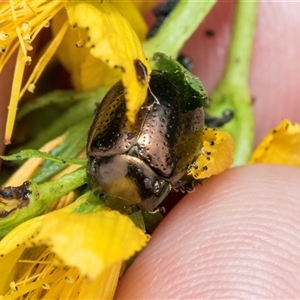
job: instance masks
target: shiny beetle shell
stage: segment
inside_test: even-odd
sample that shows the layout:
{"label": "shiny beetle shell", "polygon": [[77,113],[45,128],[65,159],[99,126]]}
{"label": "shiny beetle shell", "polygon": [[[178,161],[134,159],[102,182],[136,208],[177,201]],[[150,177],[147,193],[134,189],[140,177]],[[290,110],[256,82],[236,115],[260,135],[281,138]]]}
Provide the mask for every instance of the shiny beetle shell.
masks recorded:
{"label": "shiny beetle shell", "polygon": [[127,200],[143,210],[150,211],[156,208],[168,194],[172,187],[184,191],[192,189],[195,180],[186,174],[187,169],[197,157],[198,149],[202,142],[202,130],[204,122],[204,112],[200,104],[192,99],[187,102],[182,100],[177,89],[162,71],[152,71],[147,98],[143,106],[139,111],[135,123],[131,125],[126,116],[125,91],[121,81],[115,84],[106,95],[97,110],[96,115],[89,132],[87,147],[88,162],[87,173],[89,186],[92,190],[110,194]]}

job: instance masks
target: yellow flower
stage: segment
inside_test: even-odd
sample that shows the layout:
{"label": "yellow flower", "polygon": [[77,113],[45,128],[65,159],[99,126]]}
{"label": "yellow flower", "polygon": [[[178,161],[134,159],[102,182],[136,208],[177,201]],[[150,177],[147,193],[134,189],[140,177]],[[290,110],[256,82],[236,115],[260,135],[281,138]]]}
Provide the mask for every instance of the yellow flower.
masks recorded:
{"label": "yellow flower", "polygon": [[[128,117],[133,123],[136,114],[146,96],[151,68],[143,52],[140,41],[145,39],[147,28],[139,12],[133,3],[110,2],[54,1],[18,1],[0,2],[1,21],[0,26],[0,47],[2,51],[0,58],[0,72],[17,49],[17,56],[5,138],[5,143],[10,143],[18,102],[27,89],[33,93],[41,73],[55,54],[70,72],[74,86],[78,90],[88,90],[103,85],[111,85],[121,77],[126,90]],[[127,217],[117,212],[103,209],[96,212],[87,214],[70,213],[87,199],[83,197],[72,204],[64,208],[30,220],[21,224],[4,237],[0,243],[0,295],[8,299],[18,299],[24,297],[32,299],[73,299],[77,298],[86,299],[112,298],[124,262],[145,245],[149,237],[145,234]],[[33,48],[33,43],[43,28],[51,26],[53,37],[37,60],[29,55]],[[37,166],[29,162],[22,181],[31,177]],[[34,68],[26,82],[22,85],[25,66],[34,63]],[[13,186],[18,179],[17,174],[9,181]]]}
{"label": "yellow flower", "polygon": [[283,119],[280,124],[269,132],[261,142],[256,149],[252,155],[249,163],[265,163],[282,164],[296,166],[300,166],[300,124],[293,123],[286,119]]}
{"label": "yellow flower", "polygon": [[[3,21],[0,25],[2,55],[0,59],[0,71],[17,49],[17,57],[6,134],[6,143],[10,142],[18,102],[27,89],[33,93],[42,72],[51,59],[57,57],[70,74],[75,89],[79,91],[89,90],[101,86],[110,86],[121,78],[126,91],[127,117],[132,123],[146,96],[151,67],[143,52],[141,42],[145,40],[147,28],[136,3],[117,1],[26,1],[22,2],[12,0],[0,3],[0,14]],[[87,299],[112,298],[124,262],[144,247],[149,238],[145,233],[134,225],[130,218],[117,212],[102,208],[90,213],[78,213],[78,208],[86,203],[88,196],[84,195],[73,203],[63,208],[29,220],[21,224],[5,236],[0,243],[0,272],[2,279],[0,283],[0,295],[7,299],[20,299],[24,297],[31,299]],[[205,129],[199,143],[203,142],[199,157],[189,171],[196,179],[206,178],[219,173],[232,164],[233,141],[229,134],[211,129]],[[51,26],[53,37],[44,49],[38,61],[29,55],[33,48],[33,41],[39,34],[43,28]],[[31,178],[37,167],[30,162],[24,164],[11,180],[9,184],[14,185],[20,174],[24,172],[22,181]],[[25,65],[35,62],[34,68],[26,82],[22,86]],[[44,189],[44,193],[50,193],[51,189]],[[72,194],[71,201],[76,196]],[[140,8],[145,9],[148,4]]]}
{"label": "yellow flower", "polygon": [[70,213],[86,201],[87,196],[83,196],[74,203],[62,209],[37,218],[32,219],[22,224],[6,235],[0,243],[0,271],[1,275],[0,288],[0,294],[6,299],[21,299],[24,295],[29,299],[112,299],[120,274],[122,263],[143,247],[149,239],[129,218],[117,212],[103,209],[97,212],[85,214]]}
{"label": "yellow flower", "polygon": [[210,176],[219,174],[231,166],[233,162],[234,143],[233,139],[229,133],[224,131],[219,131],[213,128],[205,128],[203,131],[203,144],[200,153],[193,166],[189,169],[188,174],[193,176],[194,178],[199,179],[209,178]]}
{"label": "yellow flower", "polygon": [[[136,113],[146,97],[149,76],[151,69],[142,49],[138,36],[132,28],[128,19],[139,29],[137,32],[142,40],[146,33],[146,27],[135,5],[131,3],[108,2],[56,1],[17,1],[11,0],[7,2],[0,2],[1,21],[0,28],[0,46],[2,53],[0,60],[0,72],[11,57],[15,50],[18,50],[14,76],[4,143],[10,144],[18,102],[26,90],[33,92],[37,81],[43,70],[65,39],[68,46],[60,47],[61,52],[66,52],[59,55],[63,60],[64,64],[69,66],[75,86],[79,89],[87,89],[92,88],[99,84],[111,84],[117,77],[121,78],[127,91],[126,96],[129,121],[134,122]],[[22,86],[23,75],[26,66],[34,59],[27,53],[33,50],[32,43],[42,29],[49,26],[50,22],[59,12],[63,15],[59,18],[64,20],[59,27],[55,29],[55,21],[53,28],[54,36],[47,46],[37,62],[26,83]],[[90,78],[99,79],[99,72],[93,63],[100,66],[101,73],[105,71],[107,67],[120,70],[118,72],[112,71],[106,79],[88,83]],[[71,43],[73,37],[70,28],[74,29],[78,35],[77,43]],[[61,9],[66,9],[68,18],[62,14]],[[87,47],[89,50],[82,50],[82,46]],[[67,55],[70,59],[64,59]],[[72,54],[68,53],[69,48]]]}

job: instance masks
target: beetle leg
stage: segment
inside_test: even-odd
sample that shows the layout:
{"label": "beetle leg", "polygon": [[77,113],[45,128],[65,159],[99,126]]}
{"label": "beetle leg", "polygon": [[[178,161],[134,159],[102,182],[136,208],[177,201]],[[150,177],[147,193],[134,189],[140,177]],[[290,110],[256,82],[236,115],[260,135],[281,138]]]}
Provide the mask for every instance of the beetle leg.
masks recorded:
{"label": "beetle leg", "polygon": [[196,185],[200,182],[189,176],[185,176],[179,181],[175,183],[177,184],[172,185],[172,188],[177,192],[179,191],[183,193],[190,193],[194,191],[195,189],[195,185]]}
{"label": "beetle leg", "polygon": [[163,206],[159,206],[154,209],[150,211],[148,211],[148,213],[153,214],[155,214],[159,212],[159,213],[164,214],[166,213],[166,208]]}

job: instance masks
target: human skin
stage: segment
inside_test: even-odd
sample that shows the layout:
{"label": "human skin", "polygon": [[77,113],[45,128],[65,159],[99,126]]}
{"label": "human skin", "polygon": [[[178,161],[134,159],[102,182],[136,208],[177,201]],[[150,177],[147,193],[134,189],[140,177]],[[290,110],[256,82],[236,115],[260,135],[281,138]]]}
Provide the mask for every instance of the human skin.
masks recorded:
{"label": "human skin", "polygon": [[[205,181],[192,193],[184,197],[181,201],[167,216],[155,231],[148,245],[139,255],[120,281],[115,299],[164,299],[259,298],[263,299],[280,298],[300,298],[300,169],[292,167],[271,165],[249,165],[228,170],[221,174]],[[300,116],[297,102],[300,90],[299,80],[300,38],[297,33],[300,23],[300,3],[282,2],[260,2],[255,42],[249,82],[254,99],[254,109],[256,125],[256,144],[271,128],[279,123],[281,118],[288,118],[295,122],[300,122]],[[228,42],[230,17],[234,3],[218,3],[188,46],[192,48],[191,54],[196,65],[195,72],[210,91],[219,79],[225,62],[225,46]],[[216,33],[213,38],[204,37],[203,29],[213,29]]]}
{"label": "human skin", "polygon": [[[6,67],[5,65],[5,67],[0,75],[0,89],[1,93],[0,108],[0,154],[4,152],[5,147],[4,142],[4,131],[6,120],[7,112],[7,108],[9,100],[10,94],[10,90],[9,88],[12,84],[12,76],[14,67],[13,62],[12,60]],[[1,162],[0,160],[0,164],[1,166]]]}
{"label": "human skin", "polygon": [[[300,298],[300,242],[300,190],[299,186],[300,170],[292,167],[278,166],[252,165],[232,169],[203,182],[203,186],[198,186],[195,192],[186,196],[169,214],[155,231],[148,246],[141,253],[120,281],[116,296],[119,299],[160,299],[237,298]],[[256,123],[256,143],[273,126],[277,125],[282,117],[286,117],[296,122],[300,122],[299,108],[297,108],[297,98],[300,91],[298,66],[300,39],[298,34],[300,3],[290,3],[260,2],[258,24],[250,75],[250,84],[254,99],[254,108]],[[188,43],[190,53],[196,65],[195,72],[211,92],[218,80],[225,63],[225,51],[229,36],[229,19],[234,3],[224,2],[217,5],[201,27],[195,38]],[[203,35],[203,29],[214,29],[216,33],[212,39]],[[5,82],[0,77],[0,85]]]}

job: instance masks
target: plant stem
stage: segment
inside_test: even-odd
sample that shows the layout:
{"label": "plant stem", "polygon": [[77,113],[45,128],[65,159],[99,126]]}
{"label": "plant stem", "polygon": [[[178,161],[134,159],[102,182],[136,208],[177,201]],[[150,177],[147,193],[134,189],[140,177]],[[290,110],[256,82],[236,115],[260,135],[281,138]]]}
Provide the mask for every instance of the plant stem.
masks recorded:
{"label": "plant stem", "polygon": [[229,83],[232,82],[235,84],[239,84],[243,86],[248,86],[248,80],[249,68],[252,51],[253,39],[254,35],[258,1],[251,1],[239,0],[236,5],[236,11],[234,24],[234,28],[232,34],[231,43],[229,51],[228,59],[224,75],[223,80]]}
{"label": "plant stem", "polygon": [[234,165],[241,165],[247,163],[251,154],[254,135],[254,117],[252,108],[250,91],[248,85],[248,77],[255,27],[255,23],[257,11],[258,1],[250,1],[238,0],[236,6],[235,19],[227,62],[223,76],[212,95],[212,103],[208,111],[211,115],[221,114],[226,109],[232,109],[234,113],[234,119],[224,126],[224,130],[228,130],[232,135],[236,144]]}
{"label": "plant stem", "polygon": [[165,20],[157,34],[143,45],[146,55],[150,59],[152,59],[153,54],[157,52],[162,52],[174,58],[178,56],[179,52],[185,43],[198,27],[216,2],[216,0],[210,0],[198,2],[193,0],[181,0],[175,7],[168,18]]}
{"label": "plant stem", "polygon": [[[54,181],[43,183],[38,185],[32,181],[31,182],[27,182],[18,187],[13,188],[11,187],[4,187],[0,189],[0,193],[4,203],[9,206],[11,202],[15,203],[16,202],[22,203],[24,201],[25,205],[18,208],[9,215],[5,217],[0,218],[0,239],[18,225],[29,219],[36,217],[46,212],[52,203],[64,195],[72,191],[86,183],[86,172],[85,168],[81,168]],[[5,212],[5,205],[2,205],[2,213]]]}
{"label": "plant stem", "polygon": [[82,167],[71,173],[65,175],[58,179],[54,181],[46,182],[38,185],[38,192],[42,199],[37,200],[42,201],[49,206],[55,201],[64,195],[72,191],[86,183],[86,167]]}

